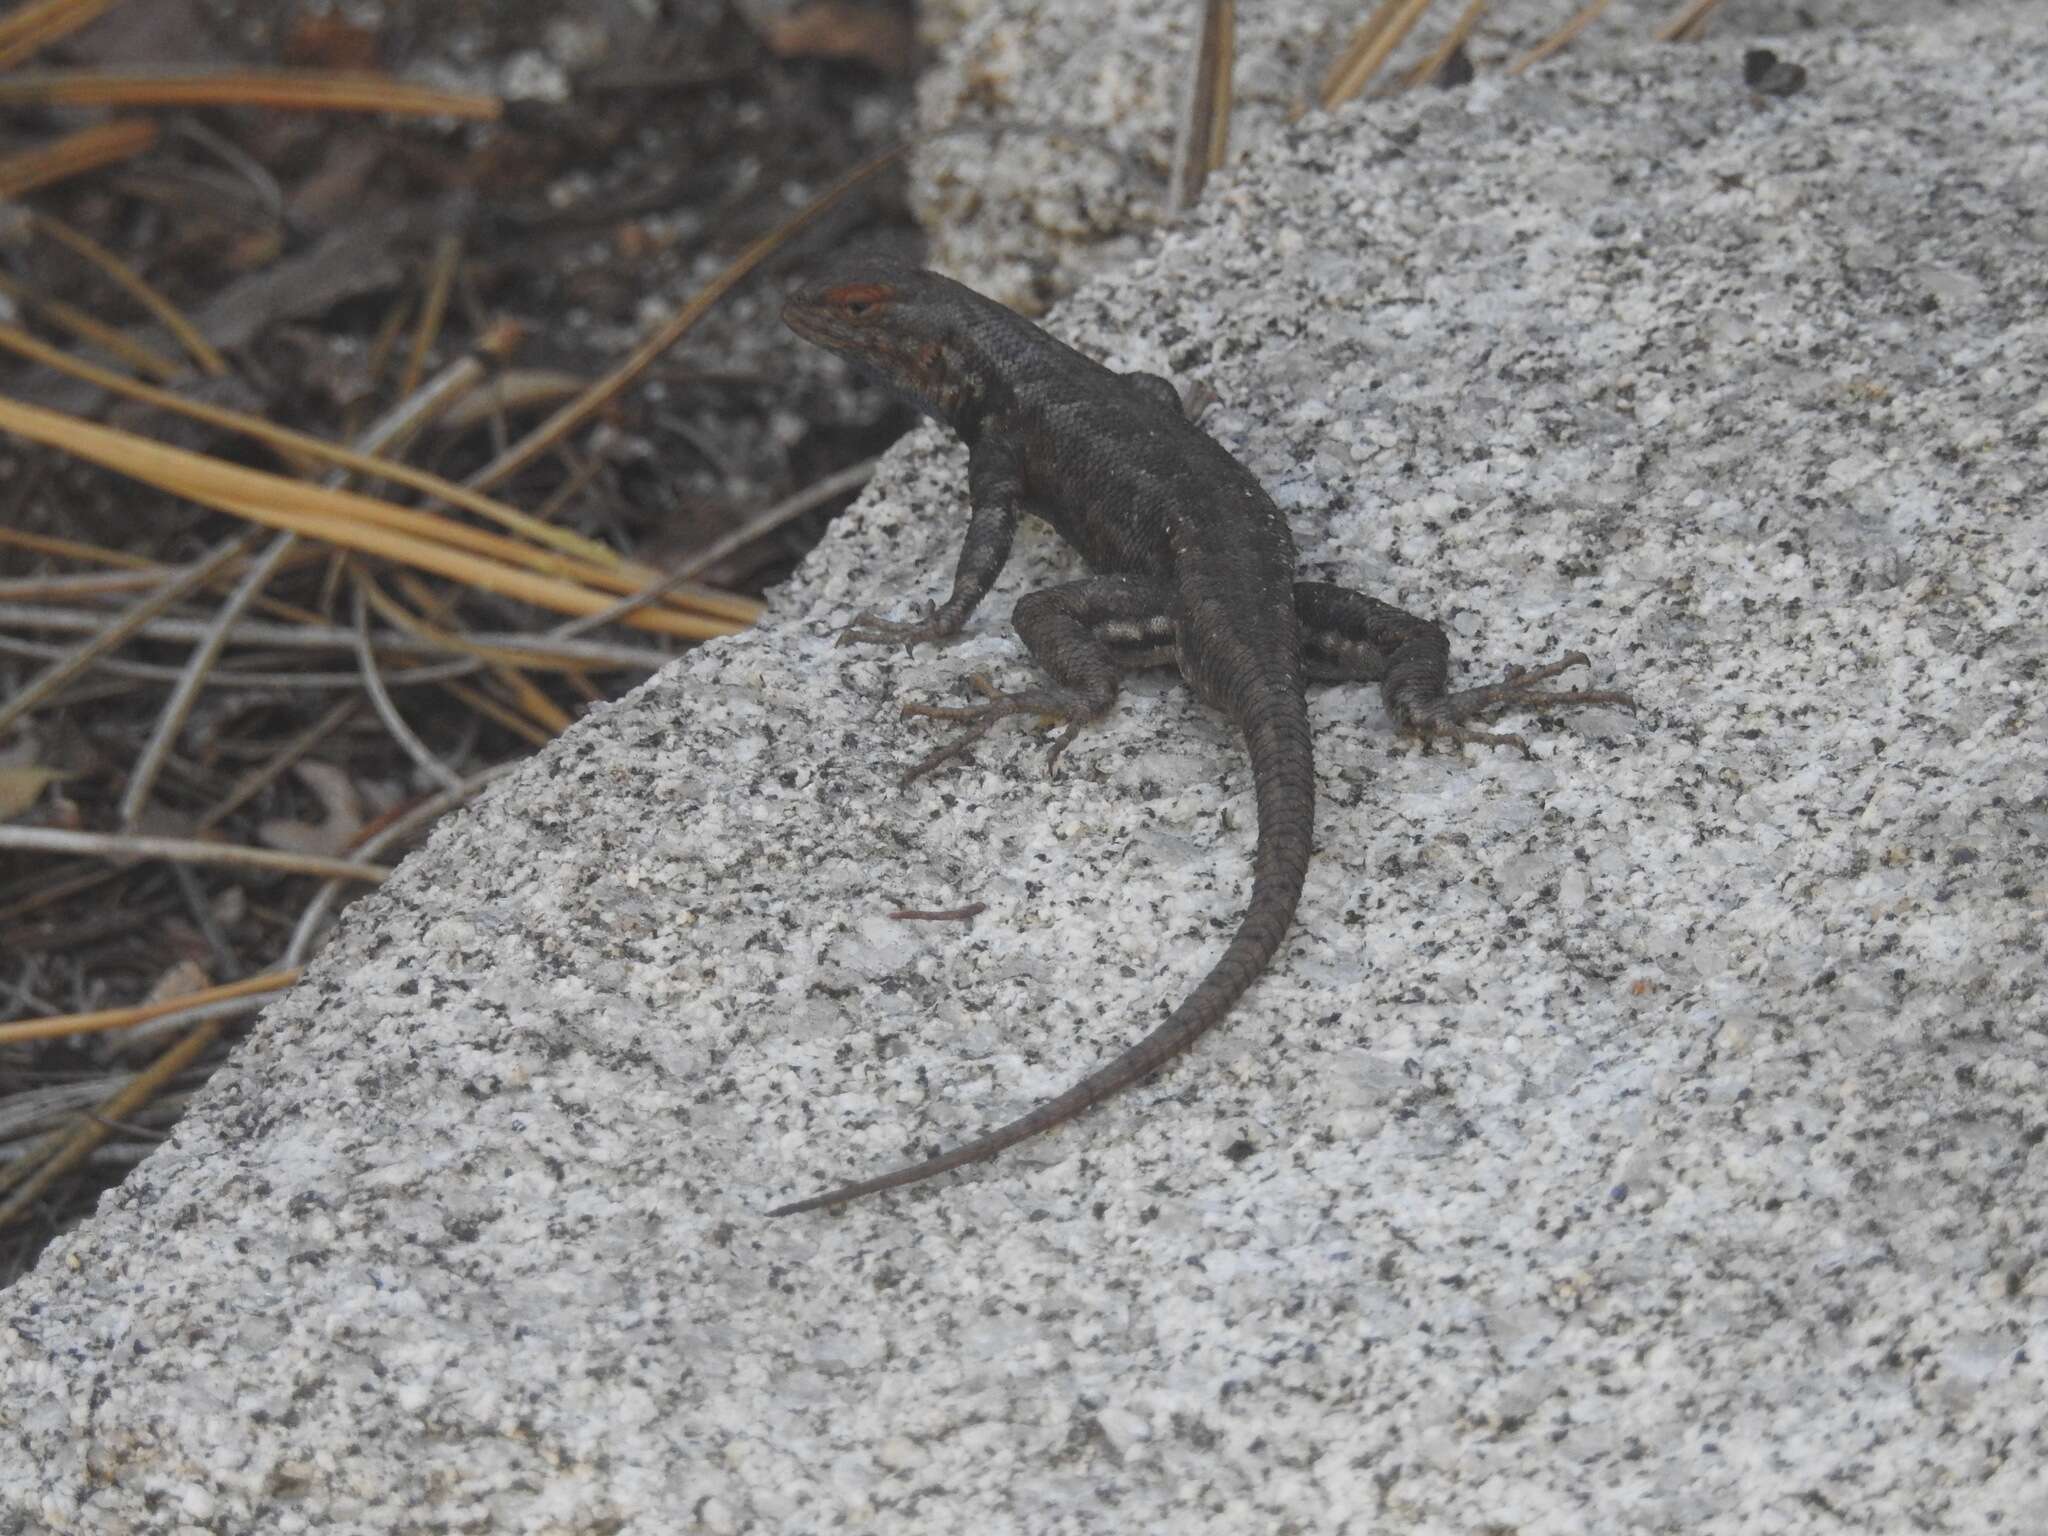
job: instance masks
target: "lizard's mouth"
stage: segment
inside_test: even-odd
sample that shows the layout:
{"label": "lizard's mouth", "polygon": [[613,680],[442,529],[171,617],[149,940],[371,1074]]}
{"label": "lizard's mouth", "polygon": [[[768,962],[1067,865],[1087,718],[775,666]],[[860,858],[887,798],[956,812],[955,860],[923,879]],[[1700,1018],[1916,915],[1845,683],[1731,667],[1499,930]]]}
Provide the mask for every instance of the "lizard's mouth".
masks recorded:
{"label": "lizard's mouth", "polygon": [[806,294],[799,292],[786,300],[781,313],[784,324],[801,339],[834,352],[868,374],[890,384],[892,371],[887,360],[895,357],[900,349],[893,345],[890,338],[848,323],[832,306],[809,302]]}
{"label": "lizard's mouth", "polygon": [[830,308],[807,304],[800,293],[785,303],[781,314],[785,325],[801,339],[859,363],[867,347],[855,330]]}
{"label": "lizard's mouth", "polygon": [[782,320],[788,328],[804,340],[821,345],[831,345],[831,333],[820,323],[822,317],[806,303],[800,293],[787,299],[781,311]]}

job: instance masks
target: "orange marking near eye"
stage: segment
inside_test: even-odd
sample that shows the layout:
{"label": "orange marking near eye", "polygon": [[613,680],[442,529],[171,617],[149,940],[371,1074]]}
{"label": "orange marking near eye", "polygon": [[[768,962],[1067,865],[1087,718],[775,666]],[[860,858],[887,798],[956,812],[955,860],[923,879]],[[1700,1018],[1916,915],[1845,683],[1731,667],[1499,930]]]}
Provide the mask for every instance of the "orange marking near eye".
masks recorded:
{"label": "orange marking near eye", "polygon": [[826,301],[837,307],[864,307],[884,303],[893,295],[887,285],[876,283],[849,283],[829,289],[824,296]]}

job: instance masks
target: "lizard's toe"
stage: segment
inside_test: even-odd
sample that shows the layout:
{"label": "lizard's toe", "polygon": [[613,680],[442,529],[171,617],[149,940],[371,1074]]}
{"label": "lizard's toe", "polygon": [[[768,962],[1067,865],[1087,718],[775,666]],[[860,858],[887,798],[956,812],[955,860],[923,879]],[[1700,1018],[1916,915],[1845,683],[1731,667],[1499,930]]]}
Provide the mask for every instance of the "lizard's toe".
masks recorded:
{"label": "lizard's toe", "polygon": [[1442,707],[1452,704],[1452,698],[1436,701],[1438,707],[1418,706],[1400,724],[1400,731],[1420,742],[1425,750],[1439,740],[1447,743],[1514,747],[1525,756],[1534,756],[1525,740],[1520,734],[1485,730],[1460,723],[1467,717]]}
{"label": "lizard's toe", "polygon": [[924,618],[914,621],[889,620],[870,610],[863,610],[838,633],[836,644],[842,647],[854,644],[902,644],[907,654],[917,643],[948,638],[952,632],[939,621],[936,604],[927,601],[924,607]]}
{"label": "lizard's toe", "polygon": [[1048,749],[1045,769],[1048,780],[1056,777],[1058,764],[1062,756],[1081,731],[1081,722],[1075,721],[1067,724],[1056,733]]}
{"label": "lizard's toe", "polygon": [[1606,704],[1636,708],[1634,698],[1625,692],[1606,690],[1552,690],[1537,686],[1570,668],[1591,665],[1584,653],[1573,651],[1551,663],[1535,667],[1510,667],[1500,682],[1404,703],[1397,714],[1399,730],[1426,743],[1437,739],[1479,745],[1516,747],[1526,756],[1533,755],[1524,738],[1517,734],[1484,730],[1466,723],[1500,708],[1575,707]]}
{"label": "lizard's toe", "polygon": [[1096,716],[1084,703],[1054,689],[1035,689],[1012,692],[1000,691],[985,674],[972,674],[967,680],[986,702],[955,707],[907,700],[900,708],[904,716],[928,718],[958,723],[967,727],[951,740],[927,755],[904,774],[901,781],[906,785],[960,754],[984,736],[1000,720],[1014,716],[1036,715],[1046,724],[1065,726],[1049,750],[1047,773],[1051,776],[1059,759],[1082,724]]}

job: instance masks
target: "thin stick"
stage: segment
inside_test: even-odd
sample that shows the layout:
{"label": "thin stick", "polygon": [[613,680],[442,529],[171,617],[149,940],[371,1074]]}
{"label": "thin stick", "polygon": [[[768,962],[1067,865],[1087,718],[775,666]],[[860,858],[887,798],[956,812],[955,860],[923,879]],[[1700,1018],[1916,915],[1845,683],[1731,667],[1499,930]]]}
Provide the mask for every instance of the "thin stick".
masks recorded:
{"label": "thin stick", "polygon": [[1674,18],[1662,26],[1654,35],[1657,41],[1672,42],[1696,40],[1703,30],[1707,17],[1719,0],[1692,0]]}
{"label": "thin stick", "polygon": [[241,778],[224,797],[197,820],[193,830],[203,833],[210,830],[279,778],[318,744],[353,717],[360,707],[360,699],[351,697],[333,704],[319,719],[285,743],[262,764]]}
{"label": "thin stick", "polygon": [[33,227],[98,267],[114,283],[147,309],[183,346],[203,372],[218,378],[229,372],[225,360],[174,304],[123,260],[84,233],[46,212],[36,211],[32,213]]}
{"label": "thin stick", "polygon": [[[276,536],[216,613],[205,636],[187,659],[183,675],[160,710],[154,731],[133,769],[119,807],[120,825],[131,829],[139,819],[163,763],[196,702],[207,675],[218,660],[232,627],[266,586],[300,541],[296,532],[286,531]],[[446,369],[423,394],[424,404],[410,398],[376,422],[356,445],[359,451],[374,454],[385,450],[393,439],[421,419],[424,411],[443,408],[483,375],[482,363],[468,354]],[[369,657],[359,625],[358,656],[369,677],[376,678],[375,660]],[[375,680],[373,694],[390,705],[379,678]],[[326,478],[335,485],[347,476],[337,469]]]}
{"label": "thin stick", "polygon": [[283,223],[286,217],[286,198],[280,185],[263,163],[239,145],[194,116],[186,115],[174,120],[172,126],[178,136],[199,147],[247,183],[272,227]]}
{"label": "thin stick", "polygon": [[1555,33],[1528,51],[1508,67],[1506,74],[1518,75],[1563,48],[1581,33],[1607,8],[1611,0],[1591,0],[1588,4]]}
{"label": "thin stick", "polygon": [[688,581],[741,548],[826,501],[868,482],[879,460],[871,457],[825,478],[769,508],[696,552],[670,573],[643,590],[621,599],[605,610],[558,625],[549,633],[563,639],[619,620],[645,604],[656,600],[669,590]]}
{"label": "thin stick", "polygon": [[1232,104],[1232,79],[1235,51],[1235,0],[1204,0],[1195,50],[1189,65],[1189,78],[1171,171],[1169,209],[1177,214],[1195,205],[1208,175],[1222,166],[1226,157]]}
{"label": "thin stick", "polygon": [[[480,688],[457,682],[451,682],[443,685],[446,692],[474,713],[490,719],[536,748],[544,746],[565,726],[549,729],[537,725],[525,714],[502,703]],[[509,676],[516,678],[520,675],[513,671]]]}
{"label": "thin stick", "polygon": [[[238,690],[260,696],[276,696],[294,692],[360,690],[362,681],[358,671],[281,671],[254,658],[249,668],[213,668],[203,681],[208,688]],[[112,685],[114,680],[175,684],[184,674],[184,668],[101,657],[93,671],[109,683],[98,687],[75,681],[62,696],[69,701],[122,696],[131,690]],[[524,657],[521,664],[530,670],[548,670],[577,680],[593,669],[656,671],[672,657],[657,651],[618,648],[624,653],[602,663],[575,658]],[[389,673],[389,686],[411,688],[437,685],[472,675],[494,663],[487,656],[464,651],[460,660],[410,664]],[[64,648],[23,641],[0,633],[0,653],[42,660],[62,659]],[[378,647],[389,649],[389,636]]]}
{"label": "thin stick", "polygon": [[[602,610],[610,600],[598,588],[638,585],[618,570],[587,566],[446,520],[435,520],[387,502],[266,474],[13,400],[0,399],[0,427],[254,522],[292,530],[351,550],[380,555],[561,613],[578,615]],[[667,610],[635,613],[628,621],[638,627],[695,640],[732,633],[754,622],[762,605],[732,597],[703,605],[723,608],[731,617]]]}
{"label": "thin stick", "polygon": [[139,569],[95,572],[63,576],[53,575],[0,581],[0,601],[63,601],[87,598],[116,596],[154,590],[165,578],[167,567],[157,565]]}
{"label": "thin stick", "polygon": [[37,850],[126,861],[160,859],[207,865],[218,865],[377,883],[389,876],[389,868],[350,860],[220,843],[175,838],[104,834],[6,825],[0,827],[0,849]]}
{"label": "thin stick", "polygon": [[158,714],[152,733],[132,769],[117,811],[119,825],[131,830],[141,818],[163,765],[196,700],[206,676],[225,645],[229,629],[253,599],[266,586],[297,542],[297,535],[288,532],[276,536],[252,564],[211,622],[206,634],[188,656],[182,674]]}
{"label": "thin stick", "polygon": [[[0,346],[116,393],[256,439],[280,454],[293,453],[413,489],[442,502],[467,510],[552,548],[647,579],[656,573],[625,561],[606,546],[536,520],[516,508],[401,461],[358,452],[323,439],[289,429],[251,415],[193,401],[77,359],[13,327],[0,324]],[[488,353],[494,336],[487,335],[478,348]],[[517,335],[516,328],[507,328],[506,345]]]}
{"label": "thin stick", "polygon": [[425,302],[397,392],[402,397],[409,397],[419,386],[430,350],[440,332],[462,253],[462,243],[458,235],[446,234],[437,241],[429,273]]}
{"label": "thin stick", "polygon": [[112,1132],[106,1121],[118,1121],[148,1102],[157,1091],[194,1061],[217,1038],[224,1024],[218,1019],[197,1025],[189,1034],[100,1105],[97,1118],[91,1118],[64,1139],[0,1207],[0,1228],[15,1222],[51,1184],[84,1161]]}
{"label": "thin stick", "polygon": [[158,131],[154,123],[144,119],[114,119],[85,128],[36,148],[0,158],[0,198],[17,199],[32,191],[144,152],[155,143]]}
{"label": "thin stick", "polygon": [[229,1019],[268,1007],[269,998],[256,996],[245,998],[191,1005],[135,1026],[116,1042],[117,1048],[125,1052],[146,1046],[164,1035],[209,1019]]}
{"label": "thin stick", "polygon": [[150,596],[131,606],[61,661],[52,666],[0,706],[0,732],[93,665],[97,659],[116,648],[162,612],[213,577],[221,569],[245,553],[255,541],[247,531],[226,540],[205,557],[175,572]]}
{"label": "thin stick", "polygon": [[166,382],[178,378],[184,371],[178,361],[133,338],[71,304],[43,295],[5,274],[0,274],[0,292],[25,308],[42,314],[51,322],[85,342],[105,349],[132,369]]}
{"label": "thin stick", "polygon": [[1458,48],[1468,40],[1489,7],[1490,0],[1471,0],[1449,32],[1432,51],[1408,70],[1402,78],[1403,88],[1416,88],[1435,79]]}
{"label": "thin stick", "polygon": [[540,745],[569,728],[574,722],[574,717],[562,709],[520,669],[494,664],[490,670],[500,687],[510,694],[522,718],[529,722],[535,744]]}
{"label": "thin stick", "polygon": [[[358,845],[357,852],[372,857],[395,840],[435,820],[492,783],[524,765],[520,758],[490,767],[464,781],[462,785],[432,797],[391,822]],[[300,966],[311,949],[322,920],[342,886],[339,879],[324,885],[303,911],[285,952],[284,965]]]}
{"label": "thin stick", "polygon": [[368,608],[361,586],[356,584],[353,596],[357,656],[360,675],[372,704],[390,735],[421,769],[448,789],[458,788],[463,780],[436,755],[411,729],[400,713],[384,685],[370,641],[368,625]]}
{"label": "thin stick", "polygon": [[1421,17],[1431,0],[1385,0],[1360,28],[1325,77],[1319,101],[1325,110],[1331,110],[1357,96]]}
{"label": "thin stick", "polygon": [[749,246],[696,296],[662,324],[619,365],[464,482],[478,491],[499,483],[538,458],[555,443],[610,403],[697,324],[701,317],[771,255],[853,189],[901,157],[910,146],[906,142],[877,155],[835,181],[796,214]]}
{"label": "thin stick", "polygon": [[901,921],[966,922],[988,909],[986,901],[976,901],[958,908],[941,910],[901,909],[892,911],[887,914],[891,919]]}
{"label": "thin stick", "polygon": [[[357,572],[355,579],[374,612],[393,628],[379,637],[376,649],[381,663],[390,666],[390,657],[403,653],[394,641],[401,635],[429,643],[431,654],[453,654],[472,658],[472,665],[448,676],[467,675],[485,667],[516,666],[529,670],[580,671],[573,659],[541,657],[521,641],[508,647],[503,636],[495,637],[498,643],[489,643],[477,636],[443,628],[414,613],[383,590],[368,573]],[[416,590],[425,584],[406,578],[408,573],[399,572],[400,581],[423,608],[432,602]],[[656,667],[665,663],[669,656],[653,651],[634,651]],[[418,675],[418,666],[396,673],[392,681],[409,683]]]}
{"label": "thin stick", "polygon": [[40,49],[85,25],[110,8],[116,0],[34,0],[0,20],[0,68],[10,68]]}
{"label": "thin stick", "polygon": [[[23,916],[119,877],[122,871],[99,868],[80,869],[74,866],[39,888],[5,905],[0,905],[0,924],[9,923]],[[22,882],[15,882],[13,888],[19,888]]]}
{"label": "thin stick", "polygon": [[[380,655],[490,657],[532,667],[553,665],[559,668],[610,667],[657,669],[671,658],[648,648],[546,635],[482,632],[466,637],[441,637],[422,632],[419,636],[387,635],[379,641]],[[232,638],[236,643],[297,651],[352,651],[354,643],[353,631],[332,626],[295,626],[247,620],[234,628]],[[98,630],[105,621],[102,615],[67,609],[0,603],[0,625],[73,633]],[[201,619],[159,618],[141,626],[140,634],[147,639],[189,643],[201,638],[209,624]],[[262,686],[258,678],[238,674],[233,680],[237,686]],[[145,670],[134,675],[156,677],[171,675],[164,670]]]}
{"label": "thin stick", "polygon": [[166,569],[160,562],[130,553],[82,542],[0,526],[0,543],[34,552],[101,565],[112,565],[123,569],[161,573]]}
{"label": "thin stick", "polygon": [[116,1008],[0,1024],[0,1047],[127,1028],[198,1006],[279,991],[295,983],[302,972],[295,967],[269,971],[228,984],[206,988],[174,998]]}
{"label": "thin stick", "polygon": [[126,71],[37,71],[0,79],[0,106],[48,105],[91,106],[267,106],[296,111],[353,111],[490,120],[501,116],[502,104],[496,96],[436,89],[369,72],[305,70],[231,70],[199,67]]}

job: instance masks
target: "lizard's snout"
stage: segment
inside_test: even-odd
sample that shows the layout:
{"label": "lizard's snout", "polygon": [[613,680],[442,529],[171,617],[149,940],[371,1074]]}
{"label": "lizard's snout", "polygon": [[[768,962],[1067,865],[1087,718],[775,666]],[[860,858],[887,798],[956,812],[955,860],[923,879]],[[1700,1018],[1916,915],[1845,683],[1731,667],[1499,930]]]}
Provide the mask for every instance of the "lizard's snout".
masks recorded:
{"label": "lizard's snout", "polygon": [[781,309],[781,317],[784,324],[801,338],[815,342],[821,339],[815,310],[807,303],[807,294],[801,289],[786,299]]}

